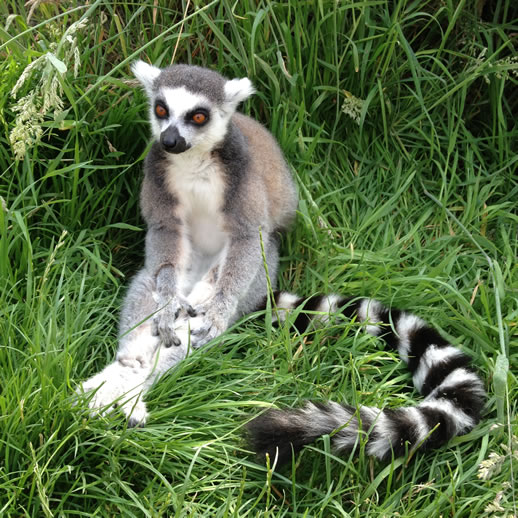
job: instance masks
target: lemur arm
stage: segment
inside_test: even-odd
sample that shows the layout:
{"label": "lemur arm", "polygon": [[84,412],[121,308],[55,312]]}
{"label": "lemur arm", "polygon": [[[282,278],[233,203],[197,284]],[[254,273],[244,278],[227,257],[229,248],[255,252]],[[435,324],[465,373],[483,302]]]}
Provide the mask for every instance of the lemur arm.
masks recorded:
{"label": "lemur arm", "polygon": [[155,282],[155,287],[157,307],[157,312],[153,318],[152,333],[160,337],[165,346],[180,345],[180,341],[174,330],[174,322],[180,311],[184,308],[190,315],[194,314],[192,309],[185,299],[181,296],[178,289],[179,279],[189,260],[191,250],[188,241],[182,234],[182,225],[180,221],[174,221],[167,224],[150,225],[146,237],[146,258],[145,267]]}
{"label": "lemur arm", "polygon": [[223,263],[221,267],[216,286],[215,299],[219,301],[227,310],[230,316],[236,309],[239,299],[246,294],[259,269],[262,268],[262,262],[261,243],[258,230],[255,234],[251,234],[236,236],[232,237],[228,246]]}
{"label": "lemur arm", "polygon": [[181,233],[179,228],[180,224],[155,224],[149,225],[146,237],[146,249],[145,268],[156,280],[156,290],[159,295],[170,296],[175,295],[178,281],[178,271],[182,264],[186,263],[188,252],[186,243],[182,243]]}

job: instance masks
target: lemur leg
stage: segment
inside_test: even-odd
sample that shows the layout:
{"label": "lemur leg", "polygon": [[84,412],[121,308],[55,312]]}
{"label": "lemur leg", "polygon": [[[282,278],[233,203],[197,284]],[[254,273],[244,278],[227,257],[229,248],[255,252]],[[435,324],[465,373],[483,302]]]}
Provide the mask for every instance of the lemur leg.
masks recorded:
{"label": "lemur leg", "polygon": [[196,308],[201,306],[209,301],[214,296],[216,288],[216,285],[219,273],[219,265],[218,265],[211,268],[193,287],[191,291],[187,296],[187,300],[196,313]]}
{"label": "lemur leg", "polygon": [[[230,246],[222,260],[215,283],[211,283],[213,295],[203,303],[194,306],[198,316],[194,319],[190,319],[190,337],[191,343],[194,348],[200,347],[223,332],[241,316],[258,308],[267,294],[267,283],[259,237],[247,238]],[[270,278],[275,280],[278,264],[278,245],[276,237],[272,235],[264,241],[265,256]],[[206,293],[210,291],[207,287],[203,287]]]}
{"label": "lemur leg", "polygon": [[115,361],[100,372],[83,383],[82,387],[85,392],[95,391],[88,404],[94,413],[103,413],[115,406],[119,406],[128,418],[131,425],[144,424],[148,416],[145,404],[142,399],[144,383],[151,373],[154,367],[156,354],[159,347],[160,338],[152,333],[152,317],[158,308],[154,293],[155,283],[151,277],[146,271],[142,270],[135,276],[130,285],[121,311],[119,348],[117,352]]}
{"label": "lemur leg", "polygon": [[276,288],[279,257],[279,240],[277,235],[272,235],[268,241],[264,246],[267,272],[263,263],[257,273],[245,296],[240,299],[236,314],[234,320],[259,309],[264,308],[265,298],[267,296],[268,286],[267,273],[270,282],[270,286],[273,291]]}

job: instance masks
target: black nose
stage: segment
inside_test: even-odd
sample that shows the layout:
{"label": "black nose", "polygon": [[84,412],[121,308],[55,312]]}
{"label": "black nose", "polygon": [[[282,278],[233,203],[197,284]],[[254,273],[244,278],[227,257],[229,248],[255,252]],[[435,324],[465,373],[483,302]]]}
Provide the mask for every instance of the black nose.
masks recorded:
{"label": "black nose", "polygon": [[178,130],[175,126],[170,126],[161,133],[160,142],[165,151],[176,154],[183,152],[189,148],[184,138],[180,134]]}

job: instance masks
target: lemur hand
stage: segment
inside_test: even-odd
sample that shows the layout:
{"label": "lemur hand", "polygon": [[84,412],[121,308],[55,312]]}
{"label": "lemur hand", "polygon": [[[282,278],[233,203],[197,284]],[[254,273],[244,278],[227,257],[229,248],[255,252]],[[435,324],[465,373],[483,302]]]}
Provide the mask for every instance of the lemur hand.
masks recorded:
{"label": "lemur hand", "polygon": [[229,322],[226,316],[227,312],[222,309],[220,306],[212,301],[200,306],[196,306],[196,311],[197,317],[190,320],[190,343],[193,348],[199,348],[223,333],[229,327]]}
{"label": "lemur hand", "polygon": [[178,346],[182,343],[175,331],[174,323],[181,311],[185,311],[188,315],[192,317],[196,316],[196,312],[187,301],[186,299],[180,296],[176,296],[168,301],[163,299],[158,301],[159,310],[152,319],[152,335],[159,336],[165,348],[173,345]]}

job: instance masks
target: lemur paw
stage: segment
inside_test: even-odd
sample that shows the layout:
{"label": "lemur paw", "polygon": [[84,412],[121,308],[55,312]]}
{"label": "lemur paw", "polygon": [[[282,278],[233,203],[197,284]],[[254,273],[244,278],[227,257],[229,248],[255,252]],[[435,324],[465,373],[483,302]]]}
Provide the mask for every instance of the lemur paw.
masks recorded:
{"label": "lemur paw", "polygon": [[149,416],[146,405],[140,398],[132,408],[131,414],[127,418],[128,423],[128,427],[132,428],[135,427],[143,427],[146,423]]}
{"label": "lemur paw", "polygon": [[152,335],[160,337],[161,341],[165,347],[178,346],[181,344],[181,340],[175,330],[175,321],[182,311],[192,317],[196,315],[195,311],[185,298],[176,296],[160,310],[152,319]]}
{"label": "lemur paw", "polygon": [[201,347],[224,332],[228,326],[227,322],[218,315],[215,315],[210,312],[206,312],[204,315],[190,320],[190,341],[191,345],[194,349]]}
{"label": "lemur paw", "polygon": [[118,407],[127,418],[129,426],[143,426],[148,418],[148,414],[145,402],[142,399],[142,390],[146,375],[137,369],[125,366],[121,362],[117,361],[108,366],[102,371],[84,382],[78,391],[79,394],[91,395],[88,404],[91,416],[106,415]]}

